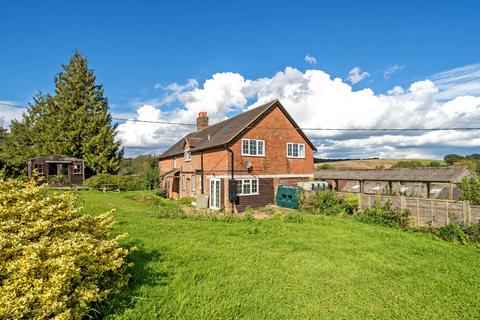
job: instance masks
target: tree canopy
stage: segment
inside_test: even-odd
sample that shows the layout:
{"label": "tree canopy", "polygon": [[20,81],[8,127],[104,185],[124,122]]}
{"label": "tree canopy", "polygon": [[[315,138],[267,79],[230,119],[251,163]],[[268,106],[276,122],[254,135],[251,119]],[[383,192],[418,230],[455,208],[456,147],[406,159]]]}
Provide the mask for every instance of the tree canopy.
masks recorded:
{"label": "tree canopy", "polygon": [[35,156],[53,154],[63,154],[84,159],[87,167],[87,173],[111,173],[117,171],[124,152],[116,138],[116,131],[117,125],[112,123],[108,102],[104,94],[103,86],[96,84],[96,78],[93,70],[89,68],[87,58],[75,50],[68,64],[62,66],[62,70],[55,78],[55,91],[53,95],[42,95],[41,93],[34,97],[34,101],[23,115],[21,120],[12,122],[10,132],[4,140],[0,155],[10,169],[17,173],[25,171],[27,160]]}

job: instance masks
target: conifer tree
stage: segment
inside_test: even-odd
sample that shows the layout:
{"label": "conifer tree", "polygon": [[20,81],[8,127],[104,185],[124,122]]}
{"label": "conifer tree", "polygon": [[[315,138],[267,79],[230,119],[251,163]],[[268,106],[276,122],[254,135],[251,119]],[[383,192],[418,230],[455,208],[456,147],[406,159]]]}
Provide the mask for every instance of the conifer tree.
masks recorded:
{"label": "conifer tree", "polygon": [[39,94],[35,99],[33,104],[24,115],[21,121],[14,121],[11,126],[11,133],[6,140],[2,158],[9,158],[15,152],[15,158],[9,162],[17,168],[22,165],[26,167],[27,160],[33,156],[53,154],[62,154],[77,157],[84,159],[89,173],[112,173],[118,170],[120,161],[123,155],[123,150],[116,138],[116,131],[117,125],[112,123],[108,102],[104,94],[103,86],[95,84],[96,78],[94,72],[89,68],[87,59],[76,50],[67,65],[62,65],[62,70],[55,78],[55,94],[43,96]]}

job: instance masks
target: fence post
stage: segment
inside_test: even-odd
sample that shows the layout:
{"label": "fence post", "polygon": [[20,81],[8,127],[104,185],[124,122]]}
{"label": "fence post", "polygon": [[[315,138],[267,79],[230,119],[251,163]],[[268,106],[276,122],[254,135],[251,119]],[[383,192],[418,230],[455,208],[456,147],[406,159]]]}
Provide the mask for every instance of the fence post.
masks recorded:
{"label": "fence post", "polygon": [[406,200],[405,196],[401,196],[400,200],[401,208],[402,209],[406,209]]}
{"label": "fence post", "polygon": [[430,199],[430,208],[431,224],[433,228],[434,224],[433,226],[434,223],[434,215],[433,211],[434,213],[433,206],[433,199]]}
{"label": "fence post", "polygon": [[371,208],[371,202],[370,195],[367,195],[368,199],[368,208]]}
{"label": "fence post", "polygon": [[419,226],[420,212],[419,198],[417,198],[416,201],[416,214],[417,226]]}
{"label": "fence post", "polygon": [[449,219],[448,208],[448,201],[445,202],[446,219],[446,225],[450,224],[449,223]]}
{"label": "fence post", "polygon": [[464,224],[468,225],[470,224],[469,209],[469,201],[464,199],[462,209],[463,220]]}
{"label": "fence post", "polygon": [[357,196],[358,200],[359,211],[362,211],[362,195],[360,192]]}

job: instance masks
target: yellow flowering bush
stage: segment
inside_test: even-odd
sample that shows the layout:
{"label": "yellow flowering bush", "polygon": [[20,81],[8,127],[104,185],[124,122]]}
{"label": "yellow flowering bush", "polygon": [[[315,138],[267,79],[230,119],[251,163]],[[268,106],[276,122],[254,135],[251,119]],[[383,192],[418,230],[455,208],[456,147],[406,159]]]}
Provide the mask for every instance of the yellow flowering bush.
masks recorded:
{"label": "yellow flowering bush", "polygon": [[113,216],[109,213],[98,216],[80,215],[75,197],[69,193],[48,195],[43,188],[38,186],[33,182],[23,182],[15,180],[0,180],[0,319],[80,319],[88,313],[94,303],[100,302],[111,293],[115,292],[126,285],[129,279],[128,270],[130,266],[125,260],[130,250],[119,246],[120,236],[110,240],[109,236],[113,223]]}

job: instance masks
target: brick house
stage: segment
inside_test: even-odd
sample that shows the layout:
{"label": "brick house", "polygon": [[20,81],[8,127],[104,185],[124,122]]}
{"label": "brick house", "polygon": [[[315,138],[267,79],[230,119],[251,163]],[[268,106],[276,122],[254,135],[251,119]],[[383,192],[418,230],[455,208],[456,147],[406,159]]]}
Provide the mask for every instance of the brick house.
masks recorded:
{"label": "brick house", "polygon": [[208,198],[208,206],[213,209],[223,209],[229,212],[240,212],[249,207],[259,207],[275,203],[275,193],[279,184],[294,185],[300,182],[313,180],[313,155],[316,149],[312,143],[298,126],[277,98],[276,99],[231,118],[212,125],[208,125],[208,118],[206,112],[200,112],[197,121],[197,130],[188,134],[162,154],[159,161],[161,183],[168,196],[174,198],[193,196]]}

